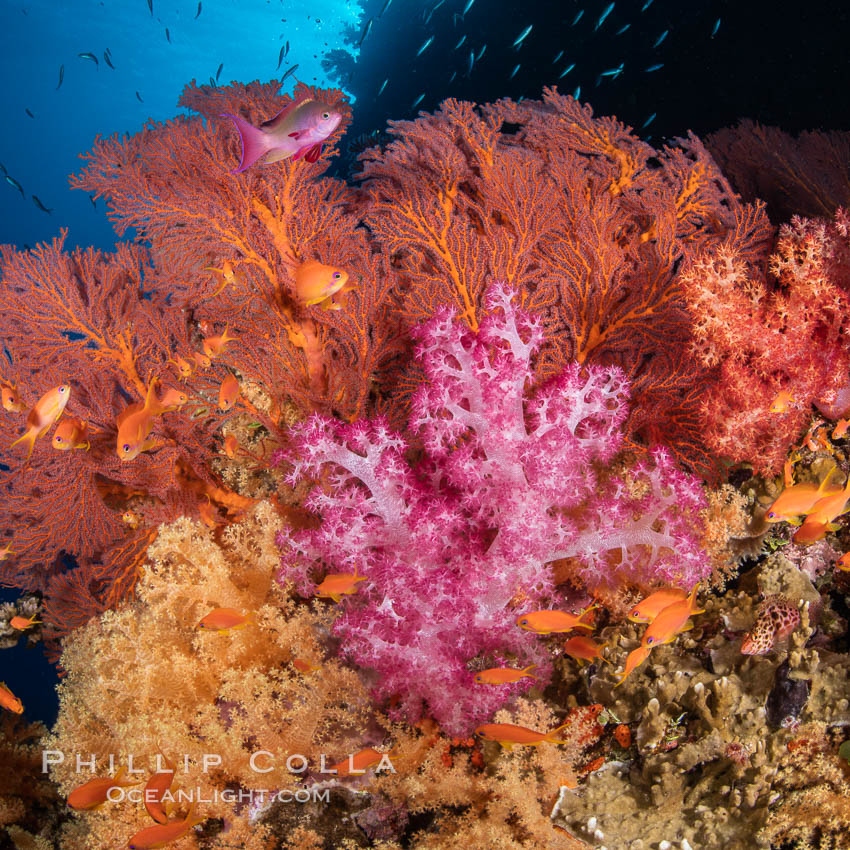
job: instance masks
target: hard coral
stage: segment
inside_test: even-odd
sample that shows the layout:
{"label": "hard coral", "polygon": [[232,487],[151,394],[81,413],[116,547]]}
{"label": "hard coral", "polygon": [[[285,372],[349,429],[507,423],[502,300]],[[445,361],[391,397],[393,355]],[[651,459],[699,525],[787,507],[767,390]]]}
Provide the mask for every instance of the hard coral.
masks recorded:
{"label": "hard coral", "polygon": [[676,581],[689,587],[708,572],[708,563],[697,542],[704,501],[699,483],[677,470],[661,449],[620,478],[600,471],[622,444],[620,426],[626,414],[627,386],[618,368],[574,364],[533,393],[526,389],[533,377],[532,360],[542,338],[539,321],[517,307],[508,286],[492,286],[477,334],[443,310],[418,330],[418,356],[427,379],[413,400],[413,422],[423,434],[424,455],[415,467],[406,460],[407,441],[379,421],[346,425],[317,416],[294,429],[294,448],[280,456],[291,463],[290,483],[308,474],[321,480],[305,504],[323,518],[319,528],[280,536],[284,551],[282,579],[295,580],[303,594],[315,588],[308,572],[320,559],[331,572],[358,572],[369,579],[346,604],[334,629],[355,662],[378,671],[377,694],[392,700],[409,719],[419,719],[425,706],[450,734],[465,734],[504,703],[511,689],[490,690],[471,686],[472,671],[509,658],[549,670],[539,639],[515,627],[516,615],[531,608],[563,605],[546,564],[558,559],[572,559],[574,579],[591,592],[608,585]]}

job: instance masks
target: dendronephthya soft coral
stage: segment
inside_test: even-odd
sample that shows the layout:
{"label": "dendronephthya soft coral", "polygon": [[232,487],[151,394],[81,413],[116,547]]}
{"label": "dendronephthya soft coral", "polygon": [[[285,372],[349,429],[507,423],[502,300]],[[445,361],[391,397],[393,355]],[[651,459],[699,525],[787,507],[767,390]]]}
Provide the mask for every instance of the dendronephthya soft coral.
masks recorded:
{"label": "dendronephthya soft coral", "polygon": [[487,293],[487,315],[476,334],[444,308],[416,331],[419,357],[427,380],[414,397],[412,422],[422,433],[424,451],[415,468],[406,459],[409,443],[380,420],[344,424],[318,415],[295,427],[293,449],[282,457],[292,463],[291,483],[306,475],[322,479],[305,504],[323,518],[319,527],[280,537],[285,552],[282,579],[294,579],[305,594],[316,588],[306,570],[323,561],[323,572],[358,572],[368,579],[347,599],[335,628],[352,660],[377,672],[376,691],[412,719],[420,717],[424,704],[450,734],[463,734],[488,718],[522,683],[490,689],[472,686],[473,673],[508,659],[523,666],[536,662],[544,679],[550,667],[539,638],[516,627],[515,618],[532,606],[548,608],[566,604],[556,592],[549,562],[572,558],[572,576],[590,592],[624,583],[676,582],[689,588],[710,569],[696,542],[704,500],[698,482],[676,470],[666,453],[659,449],[618,476],[606,468],[623,443],[620,426],[627,412],[628,391],[623,374],[615,367],[571,365],[543,386],[531,391],[532,360],[543,338],[538,321],[514,305],[510,288],[494,284]]}

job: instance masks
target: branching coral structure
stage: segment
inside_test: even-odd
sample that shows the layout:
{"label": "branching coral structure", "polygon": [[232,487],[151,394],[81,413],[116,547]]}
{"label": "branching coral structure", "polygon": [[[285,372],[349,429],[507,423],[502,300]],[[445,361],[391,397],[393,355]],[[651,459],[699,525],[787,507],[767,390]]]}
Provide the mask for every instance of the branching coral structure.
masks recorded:
{"label": "branching coral structure", "polygon": [[699,481],[677,470],[663,449],[632,466],[622,478],[606,473],[605,466],[622,445],[629,388],[618,368],[575,364],[534,390],[532,360],[542,340],[541,322],[517,306],[511,287],[494,284],[486,298],[487,311],[475,333],[444,309],[417,331],[417,355],[427,379],[413,399],[412,423],[421,433],[424,449],[415,466],[405,458],[409,443],[380,420],[346,425],[316,415],[295,428],[294,448],[278,456],[291,464],[290,484],[309,474],[320,481],[304,504],[322,518],[319,527],[280,536],[284,550],[282,580],[294,580],[303,594],[316,588],[310,577],[314,566],[332,573],[358,573],[367,579],[345,604],[335,628],[345,650],[358,664],[379,673],[375,690],[411,720],[418,720],[425,708],[451,734],[465,734],[504,703],[509,693],[471,686],[473,672],[509,658],[547,670],[547,660],[536,637],[516,627],[517,616],[535,607],[559,607],[549,563],[564,558],[572,564],[572,578],[587,593],[626,583],[676,582],[689,588],[711,569],[698,541],[705,502]]}

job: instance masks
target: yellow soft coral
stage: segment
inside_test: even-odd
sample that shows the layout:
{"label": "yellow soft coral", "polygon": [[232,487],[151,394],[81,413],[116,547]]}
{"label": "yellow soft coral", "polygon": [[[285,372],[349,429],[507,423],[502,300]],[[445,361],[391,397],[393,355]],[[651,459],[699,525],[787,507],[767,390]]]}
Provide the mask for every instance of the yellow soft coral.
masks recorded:
{"label": "yellow soft coral", "polygon": [[[295,788],[300,775],[286,769],[287,756],[300,753],[318,770],[321,754],[357,752],[371,706],[357,674],[324,655],[320,639],[330,626],[329,617],[296,603],[276,580],[280,553],[273,539],[280,525],[274,507],[262,502],[241,523],[227,527],[218,543],[212,531],[184,517],[162,528],[148,552],[148,561],[133,601],[90,622],[68,639],[61,662],[69,673],[60,688],[60,716],[45,749],[63,752],[65,760],[51,769],[64,794],[91,777],[89,772],[75,773],[75,754],[97,758],[97,775],[107,775],[109,753],[116,754],[116,764],[126,766],[131,753],[144,783],[158,751],[178,763],[174,786],[202,795],[197,810],[209,819],[222,818],[228,829],[204,847],[230,847],[237,832],[241,847],[262,848],[272,839],[263,828],[248,821],[259,810],[256,800],[241,806],[220,796],[223,790]],[[99,812],[83,813],[65,830],[62,846],[66,850],[123,847],[131,834],[153,823],[141,804],[125,801],[106,804]],[[216,606],[255,612],[255,623],[227,634],[197,630],[198,620]],[[304,677],[290,663],[294,657],[314,659],[320,668]],[[198,846],[194,833],[174,845],[178,848]],[[223,821],[208,821],[204,828],[208,837]],[[272,753],[251,764],[251,755],[260,751]],[[275,766],[270,773],[257,772],[268,765]]]}

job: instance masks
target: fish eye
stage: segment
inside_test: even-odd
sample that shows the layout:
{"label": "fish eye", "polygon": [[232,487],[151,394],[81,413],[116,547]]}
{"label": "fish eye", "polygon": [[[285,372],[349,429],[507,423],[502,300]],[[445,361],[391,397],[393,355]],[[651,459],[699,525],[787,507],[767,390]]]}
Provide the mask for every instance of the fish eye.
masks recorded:
{"label": "fish eye", "polygon": [[768,513],[768,517],[769,519],[773,519],[776,517],[776,513],[772,511]]}
{"label": "fish eye", "polygon": [[335,279],[339,279],[341,276],[342,275],[338,272],[336,272],[331,276]]}
{"label": "fish eye", "polygon": [[653,637],[649,637],[647,640],[647,645],[650,645],[654,643],[656,639]]}
{"label": "fish eye", "polygon": [[327,120],[330,116],[331,115],[327,112],[325,112],[322,114],[322,118],[325,120]]}
{"label": "fish eye", "polygon": [[524,618],[520,620],[520,624],[523,625],[527,625],[528,623],[528,619],[526,618]]}
{"label": "fish eye", "polygon": [[65,391],[65,387],[64,386],[60,386],[59,388],[59,392],[62,393],[66,392]]}
{"label": "fish eye", "polygon": [[122,450],[125,452],[129,452],[131,447],[130,446],[130,445],[125,443],[122,447]]}

